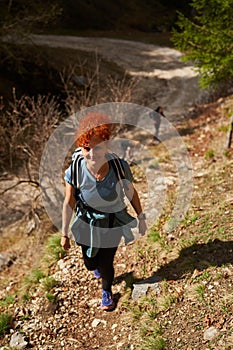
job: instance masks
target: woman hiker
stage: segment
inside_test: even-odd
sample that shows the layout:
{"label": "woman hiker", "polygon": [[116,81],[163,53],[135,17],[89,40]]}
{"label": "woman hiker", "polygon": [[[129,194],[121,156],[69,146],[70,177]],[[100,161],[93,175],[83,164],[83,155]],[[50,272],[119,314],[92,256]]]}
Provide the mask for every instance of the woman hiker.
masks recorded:
{"label": "woman hiker", "polygon": [[[66,189],[62,217],[62,229],[61,246],[66,250],[70,249],[69,227],[74,209],[76,216],[71,227],[76,243],[81,246],[84,264],[88,270],[92,270],[95,276],[102,279],[102,295],[101,308],[108,311],[113,310],[115,306],[112,293],[112,285],[114,277],[114,269],[113,264],[116,251],[122,237],[124,237],[126,243],[133,240],[131,228],[138,224],[139,234],[144,235],[147,228],[143,211],[138,194],[132,183],[132,173],[127,162],[119,158],[108,150],[108,141],[112,137],[113,125],[109,116],[96,112],[90,112],[80,120],[76,136],[76,144],[79,149],[74,153],[72,163],[65,173]],[[137,220],[128,213],[124,200],[125,196],[128,198],[137,216]]]}

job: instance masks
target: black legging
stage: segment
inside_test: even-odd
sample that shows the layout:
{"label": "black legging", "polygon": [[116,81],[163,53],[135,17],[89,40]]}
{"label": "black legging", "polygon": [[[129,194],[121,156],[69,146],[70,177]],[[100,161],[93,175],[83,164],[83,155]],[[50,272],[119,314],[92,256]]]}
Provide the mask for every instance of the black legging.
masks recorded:
{"label": "black legging", "polygon": [[88,248],[88,247],[83,245],[81,246],[82,250],[84,263],[87,269],[89,270],[93,270],[98,269],[101,275],[102,279],[102,288],[107,291],[111,292],[111,287],[113,282],[114,276],[114,270],[113,263],[115,254],[117,250],[117,247],[104,248],[100,248],[98,252],[95,257],[91,258],[87,257],[86,252]]}

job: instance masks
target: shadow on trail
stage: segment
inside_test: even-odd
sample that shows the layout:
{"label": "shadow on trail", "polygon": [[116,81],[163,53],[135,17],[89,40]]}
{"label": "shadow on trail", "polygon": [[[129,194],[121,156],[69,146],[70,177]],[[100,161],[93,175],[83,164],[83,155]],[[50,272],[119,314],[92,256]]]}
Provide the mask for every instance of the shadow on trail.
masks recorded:
{"label": "shadow on trail", "polygon": [[133,275],[133,271],[126,273],[116,277],[113,284],[116,284],[124,280],[129,287],[132,287],[133,283],[142,284],[146,283],[151,284],[164,280],[178,280],[184,278],[188,274],[192,274],[196,270],[200,272],[211,266],[219,267],[223,265],[229,264],[233,264],[233,241],[221,241],[217,239],[213,241],[209,242],[205,244],[193,244],[192,246],[185,248],[180,251],[179,257],[172,261],[159,268],[154,274],[147,278],[143,279],[136,279]]}
{"label": "shadow on trail", "polygon": [[129,271],[131,272],[127,272],[115,277],[113,284],[113,285],[121,283],[123,281],[125,281],[126,286],[131,287],[132,287],[133,283],[134,283],[135,279],[133,275],[133,271]]}
{"label": "shadow on trail", "polygon": [[156,271],[152,277],[156,277],[160,279],[172,280],[176,280],[181,279],[187,274],[192,273],[196,270],[201,271],[211,266],[219,267],[226,264],[233,264],[233,241],[221,241],[216,239],[213,241],[209,242],[206,244],[193,244],[192,246],[182,249],[178,258],[161,267]]}

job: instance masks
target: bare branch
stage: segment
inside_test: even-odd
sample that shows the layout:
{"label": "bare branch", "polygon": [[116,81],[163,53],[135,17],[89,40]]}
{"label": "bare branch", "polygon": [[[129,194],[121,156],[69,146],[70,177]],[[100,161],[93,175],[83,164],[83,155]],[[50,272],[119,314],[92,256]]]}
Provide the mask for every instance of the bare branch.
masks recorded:
{"label": "bare branch", "polygon": [[19,180],[17,183],[7,188],[1,192],[0,191],[0,195],[4,195],[7,192],[15,188],[20,185],[20,184],[25,183],[29,184],[37,188],[41,187],[40,186],[39,182],[30,180]]}

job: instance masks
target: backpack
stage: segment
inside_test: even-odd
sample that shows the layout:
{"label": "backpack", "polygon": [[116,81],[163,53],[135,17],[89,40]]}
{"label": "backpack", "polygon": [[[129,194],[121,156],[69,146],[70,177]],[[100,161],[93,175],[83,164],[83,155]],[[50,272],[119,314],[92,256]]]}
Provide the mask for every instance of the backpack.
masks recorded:
{"label": "backpack", "polygon": [[[80,193],[78,177],[81,164],[81,162],[84,158],[80,148],[77,148],[72,155],[71,176],[71,181],[75,189],[76,209],[78,208],[75,219],[72,225],[71,230],[75,238],[77,244],[85,242],[89,247],[86,253],[89,258],[94,257],[98,251],[101,243],[100,233],[99,229],[103,230],[104,228],[107,230],[112,227],[116,215],[112,213],[104,213],[94,210],[86,205],[81,198]],[[122,230],[125,241],[127,243],[131,242],[134,238],[131,232],[131,227],[135,227],[137,223],[137,220],[129,214],[128,214],[126,210],[123,210],[117,213],[117,226],[123,226]],[[107,158],[111,165],[122,187],[122,189],[127,188],[126,181],[124,184],[122,180],[126,179],[124,168],[120,158],[114,153],[108,153]],[[82,225],[82,220],[90,225],[90,233],[83,238],[82,233],[82,229],[80,229],[80,225]]]}

